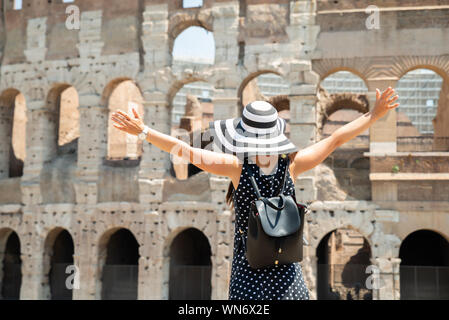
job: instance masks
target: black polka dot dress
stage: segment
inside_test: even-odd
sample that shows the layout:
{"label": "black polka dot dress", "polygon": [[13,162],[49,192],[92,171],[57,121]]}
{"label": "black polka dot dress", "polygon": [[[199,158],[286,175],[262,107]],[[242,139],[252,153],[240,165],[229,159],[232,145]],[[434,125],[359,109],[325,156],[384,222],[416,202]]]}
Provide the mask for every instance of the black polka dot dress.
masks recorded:
{"label": "black polka dot dress", "polygon": [[[234,205],[236,218],[235,219],[234,247],[229,292],[229,300],[309,300],[309,294],[308,289],[304,281],[301,266],[299,262],[288,264],[281,264],[263,268],[255,269],[251,268],[245,256],[245,248],[249,210],[251,201],[257,197],[249,179],[248,166],[251,166],[254,175],[259,189],[262,196],[266,197],[275,196],[288,162],[286,157],[279,157],[278,163],[271,174],[266,174],[262,173],[256,164],[249,162],[246,158],[243,166],[239,184],[233,195]],[[287,173],[284,194],[288,195],[295,194],[294,185],[289,173]]]}

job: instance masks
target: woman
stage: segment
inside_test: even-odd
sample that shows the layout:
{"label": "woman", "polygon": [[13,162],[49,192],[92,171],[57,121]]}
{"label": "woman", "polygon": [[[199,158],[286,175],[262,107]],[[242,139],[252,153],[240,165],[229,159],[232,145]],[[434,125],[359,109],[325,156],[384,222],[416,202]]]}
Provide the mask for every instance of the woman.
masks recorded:
{"label": "woman", "polygon": [[303,278],[301,266],[298,262],[257,269],[252,269],[249,265],[242,245],[246,240],[246,235],[250,202],[256,197],[249,180],[249,168],[254,173],[261,195],[265,197],[274,196],[284,172],[288,169],[284,190],[284,194],[294,194],[294,180],[302,173],[313,168],[322,162],[338,147],[363,132],[390,110],[397,107],[400,103],[392,104],[399,96],[391,97],[395,91],[390,87],[381,94],[376,88],[376,102],[373,109],[337,130],[330,136],[298,152],[298,148],[284,135],[285,127],[285,120],[279,118],[276,109],[269,103],[262,101],[255,101],[245,106],[241,117],[224,120],[217,120],[210,123],[211,132],[214,138],[214,146],[223,152],[215,151],[192,147],[185,142],[147,127],[134,109],[132,115],[119,110],[111,115],[115,127],[130,134],[136,135],[163,150],[188,161],[203,170],[214,174],[229,177],[231,181],[226,198],[228,204],[233,205],[235,210],[234,250],[229,291],[229,299],[261,299],[265,300],[286,299],[309,299],[309,293]]}

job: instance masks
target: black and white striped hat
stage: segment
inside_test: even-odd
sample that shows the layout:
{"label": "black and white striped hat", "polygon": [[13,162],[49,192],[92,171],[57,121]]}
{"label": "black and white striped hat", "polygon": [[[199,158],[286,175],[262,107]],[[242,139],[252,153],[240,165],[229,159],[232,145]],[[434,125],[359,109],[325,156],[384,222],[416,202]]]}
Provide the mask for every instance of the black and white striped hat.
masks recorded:
{"label": "black and white striped hat", "polygon": [[216,120],[209,123],[214,145],[214,151],[220,151],[238,156],[248,157],[258,155],[286,154],[300,150],[285,135],[286,121],[278,116],[278,112],[270,103],[263,101],[253,101],[245,106],[242,117],[233,118],[224,120]]}

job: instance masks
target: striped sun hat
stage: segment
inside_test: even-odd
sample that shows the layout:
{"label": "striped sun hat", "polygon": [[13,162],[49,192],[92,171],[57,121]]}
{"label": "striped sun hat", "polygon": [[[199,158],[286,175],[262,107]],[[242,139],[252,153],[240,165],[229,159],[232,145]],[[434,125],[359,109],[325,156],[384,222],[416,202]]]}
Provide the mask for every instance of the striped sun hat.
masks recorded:
{"label": "striped sun hat", "polygon": [[278,113],[274,106],[267,102],[263,101],[253,101],[245,106],[241,117],[234,118],[223,120],[217,120],[209,122],[211,133],[213,137],[214,151],[220,151],[242,157],[247,157],[257,155],[267,155],[286,154],[300,150],[285,136],[286,120],[278,116]]}

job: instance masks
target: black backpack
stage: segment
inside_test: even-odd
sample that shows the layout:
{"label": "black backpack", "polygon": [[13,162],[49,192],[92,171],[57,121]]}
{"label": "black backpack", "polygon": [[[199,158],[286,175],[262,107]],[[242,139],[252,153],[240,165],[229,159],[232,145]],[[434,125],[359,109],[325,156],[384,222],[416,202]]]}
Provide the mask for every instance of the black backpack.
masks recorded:
{"label": "black backpack", "polygon": [[250,210],[248,220],[248,231],[245,252],[250,266],[255,269],[281,264],[285,264],[302,261],[303,257],[303,241],[308,242],[303,238],[304,216],[308,211],[308,206],[297,202],[294,195],[285,195],[283,194],[287,173],[289,169],[289,158],[287,155],[287,166],[281,182],[276,196],[267,198],[262,197],[256,183],[251,167],[249,165],[250,180],[257,196],[257,200],[251,201]]}

